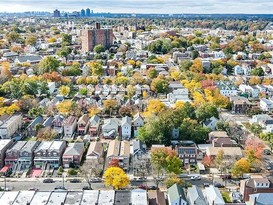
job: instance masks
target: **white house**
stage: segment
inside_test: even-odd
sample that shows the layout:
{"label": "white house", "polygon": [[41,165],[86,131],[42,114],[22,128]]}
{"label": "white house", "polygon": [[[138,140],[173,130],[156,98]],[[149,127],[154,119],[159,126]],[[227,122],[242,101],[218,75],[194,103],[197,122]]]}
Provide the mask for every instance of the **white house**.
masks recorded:
{"label": "white house", "polygon": [[130,117],[126,116],[122,118],[121,125],[121,135],[123,139],[130,139],[131,137],[132,123],[132,119]]}
{"label": "white house", "polygon": [[16,114],[11,116],[5,115],[7,116],[2,116],[2,119],[0,119],[0,139],[7,139],[11,138],[14,133],[22,126],[22,115],[16,115]]}
{"label": "white house", "polygon": [[137,132],[139,127],[143,127],[144,125],[144,120],[142,116],[141,116],[139,112],[138,113],[134,115],[132,122],[132,124],[134,131],[134,136],[137,136]]}
{"label": "white house", "polygon": [[213,117],[210,118],[205,120],[205,123],[204,121],[203,126],[212,129],[210,130],[215,130],[216,129],[216,125],[219,120],[213,116]]}
{"label": "white house", "polygon": [[220,91],[220,94],[224,96],[237,96],[238,92],[237,88],[232,83],[228,82],[220,81],[222,82],[219,82],[217,86]]}
{"label": "white house", "polygon": [[71,139],[73,136],[77,126],[77,118],[74,116],[70,116],[64,121],[63,126],[64,124],[64,139]]}
{"label": "white house", "polygon": [[225,201],[224,201],[222,196],[218,188],[217,188],[212,185],[209,185],[211,186],[205,188],[204,193],[205,198],[206,198],[209,205],[225,205]]}
{"label": "white house", "polygon": [[236,65],[234,68],[234,75],[243,75],[244,74],[244,70],[243,69],[240,65]]}
{"label": "white house", "polygon": [[273,109],[273,101],[265,98],[262,98],[260,101],[260,107],[262,111],[267,111],[265,112],[272,111]]}
{"label": "white house", "polygon": [[49,93],[50,95],[53,94],[56,88],[55,82],[48,82]]}
{"label": "white house", "polygon": [[259,94],[259,89],[254,86],[250,86],[245,84],[241,84],[239,87],[239,90],[246,94],[248,94],[248,97],[254,98],[258,98]]}

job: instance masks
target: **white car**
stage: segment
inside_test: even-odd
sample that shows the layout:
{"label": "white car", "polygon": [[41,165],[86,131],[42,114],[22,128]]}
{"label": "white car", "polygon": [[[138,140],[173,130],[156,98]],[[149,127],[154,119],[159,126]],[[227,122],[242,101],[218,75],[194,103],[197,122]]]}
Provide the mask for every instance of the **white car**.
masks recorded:
{"label": "white car", "polygon": [[189,179],[194,180],[201,180],[201,176],[197,175],[195,176],[193,176]]}

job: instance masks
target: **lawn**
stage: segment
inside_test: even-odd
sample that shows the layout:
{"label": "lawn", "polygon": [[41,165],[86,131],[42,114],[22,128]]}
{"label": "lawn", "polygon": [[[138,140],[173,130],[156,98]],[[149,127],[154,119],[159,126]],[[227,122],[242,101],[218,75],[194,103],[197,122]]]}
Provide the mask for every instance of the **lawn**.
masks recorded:
{"label": "lawn", "polygon": [[226,204],[227,203],[231,203],[232,202],[230,197],[230,193],[228,192],[221,192],[223,198]]}

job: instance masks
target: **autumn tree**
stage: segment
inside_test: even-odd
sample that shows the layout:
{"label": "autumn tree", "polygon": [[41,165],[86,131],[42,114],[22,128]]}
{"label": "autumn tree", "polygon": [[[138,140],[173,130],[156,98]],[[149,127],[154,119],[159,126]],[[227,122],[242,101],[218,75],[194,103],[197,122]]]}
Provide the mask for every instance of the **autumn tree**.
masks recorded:
{"label": "autumn tree", "polygon": [[147,70],[146,75],[151,79],[152,79],[156,78],[158,74],[154,67],[151,67]]}
{"label": "autumn tree", "polygon": [[250,85],[257,85],[261,83],[261,78],[259,77],[250,77],[249,82]]}
{"label": "autumn tree", "polygon": [[59,63],[59,61],[55,58],[51,56],[46,56],[45,58],[40,61],[39,66],[39,74],[43,74],[49,72],[49,73],[51,72],[58,71]]}
{"label": "autumn tree", "polygon": [[123,85],[127,86],[129,83],[129,79],[127,77],[123,76],[120,76],[116,78],[115,83],[118,85]]}
{"label": "autumn tree", "polygon": [[94,61],[92,62],[86,63],[86,64],[89,68],[92,75],[95,76],[102,76],[103,72],[103,68],[101,63],[96,61]]}
{"label": "autumn tree", "polygon": [[109,167],[120,167],[119,164],[119,159],[117,158],[112,158],[109,163],[108,166]]}
{"label": "autumn tree", "polygon": [[235,162],[234,166],[232,168],[232,175],[236,177],[240,177],[243,176],[244,173],[249,173],[250,169],[250,165],[249,161],[245,158],[243,158]]}
{"label": "autumn tree", "polygon": [[197,58],[193,61],[193,63],[189,69],[191,72],[198,73],[202,73],[203,71],[203,67],[201,59]]}
{"label": "autumn tree", "polygon": [[35,35],[31,35],[27,37],[25,41],[26,45],[28,45],[35,46],[37,41],[37,37]]}
{"label": "autumn tree", "polygon": [[220,168],[222,174],[223,165],[224,153],[223,149],[220,149],[217,154],[214,161],[215,163],[218,167],[219,170]]}
{"label": "autumn tree", "polygon": [[1,71],[1,76],[0,77],[5,79],[9,79],[12,75],[10,71],[10,66],[9,62],[4,62],[0,65],[2,66]]}
{"label": "autumn tree", "polygon": [[261,160],[263,156],[263,151],[265,146],[263,142],[260,139],[256,138],[252,139],[248,138],[245,143],[246,157],[250,159],[253,158],[255,158],[249,161],[252,162],[256,160]]}
{"label": "autumn tree", "polygon": [[89,108],[88,111],[89,117],[93,117],[93,116],[98,114],[102,111],[98,108],[99,107],[93,106]]}
{"label": "autumn tree", "polygon": [[136,92],[136,88],[132,85],[128,85],[126,89],[126,92],[129,99],[130,99],[134,96]]}
{"label": "autumn tree", "polygon": [[57,107],[56,105],[58,112],[59,110],[59,113],[64,115],[67,116],[70,114],[71,114],[75,111],[76,107],[76,106],[75,102],[74,102],[70,100],[65,100],[57,104]]}
{"label": "autumn tree", "polygon": [[64,96],[68,96],[70,92],[70,87],[68,86],[64,86],[64,85],[59,88],[59,93]]}
{"label": "autumn tree", "polygon": [[40,141],[50,141],[54,139],[57,135],[59,133],[55,132],[57,131],[49,127],[46,127],[44,128],[39,129],[39,130],[37,134],[37,139]]}
{"label": "autumn tree", "polygon": [[83,176],[86,182],[88,183],[89,189],[92,189],[92,181],[93,177],[100,177],[103,170],[99,163],[91,160],[92,161],[87,161],[81,166],[80,167],[80,172]]}
{"label": "autumn tree", "polygon": [[131,106],[122,106],[119,110],[119,114],[123,117],[127,116],[132,117],[132,112],[133,110]]}
{"label": "autumn tree", "polygon": [[104,184],[107,186],[111,186],[112,187],[116,190],[118,190],[124,188],[128,185],[130,181],[128,176],[126,174],[122,168],[118,167],[109,167],[105,172],[103,176],[104,180]]}
{"label": "autumn tree", "polygon": [[108,100],[104,100],[103,104],[104,110],[106,113],[110,113],[110,114],[117,109],[118,105],[118,104],[117,100],[113,99],[106,99]]}
{"label": "autumn tree", "polygon": [[32,96],[28,95],[25,95],[21,97],[18,102],[18,106],[20,107],[21,111],[25,111],[26,112],[30,110],[30,109],[35,107],[38,106],[38,103],[36,99]]}
{"label": "autumn tree", "polygon": [[163,93],[167,92],[168,88],[168,81],[164,79],[158,77],[158,78],[153,79],[151,85],[151,90],[156,93]]}
{"label": "autumn tree", "polygon": [[205,155],[205,156],[202,161],[202,164],[207,168],[211,167],[211,166],[213,163],[213,158],[211,156]]}
{"label": "autumn tree", "polygon": [[164,180],[164,183],[167,188],[169,188],[173,185],[175,184],[182,185],[184,184],[184,181],[182,179],[178,178],[176,174],[172,174]]}
{"label": "autumn tree", "polygon": [[152,99],[148,101],[147,109],[146,111],[146,115],[156,115],[166,109],[165,104],[160,101],[161,100],[156,99]]}

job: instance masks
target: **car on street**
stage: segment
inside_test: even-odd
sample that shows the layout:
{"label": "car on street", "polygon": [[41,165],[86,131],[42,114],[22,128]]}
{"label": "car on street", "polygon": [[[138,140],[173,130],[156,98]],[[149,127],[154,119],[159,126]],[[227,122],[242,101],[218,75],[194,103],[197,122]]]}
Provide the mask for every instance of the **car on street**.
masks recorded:
{"label": "car on street", "polygon": [[206,188],[204,187],[209,187],[211,185],[208,183],[203,183],[203,187]]}
{"label": "car on street", "polygon": [[85,186],[81,189],[84,190],[90,190],[89,186]]}
{"label": "car on street", "polygon": [[266,155],[271,155],[271,151],[268,149],[266,149],[262,152]]}
{"label": "car on street", "polygon": [[37,188],[33,188],[35,187],[28,189],[28,191],[39,191],[39,189]]}
{"label": "car on street", "polygon": [[53,189],[55,190],[68,190],[64,187],[62,186],[58,186]]}
{"label": "car on street", "polygon": [[74,179],[76,178],[72,179],[71,178],[70,183],[81,183],[81,180],[79,179]]}
{"label": "car on street", "polygon": [[219,183],[214,183],[214,186],[218,188],[224,188],[225,186],[223,184]]}
{"label": "car on street", "polygon": [[191,178],[190,179],[194,181],[197,180],[201,180],[201,176],[197,175],[195,176],[191,176]]}
{"label": "car on street", "polygon": [[44,183],[53,183],[54,182],[53,179],[49,179],[48,177],[48,179],[44,179],[43,182]]}
{"label": "car on street", "polygon": [[225,175],[220,175],[220,178],[225,179],[231,179],[232,175],[231,177],[231,174],[223,174]]}

